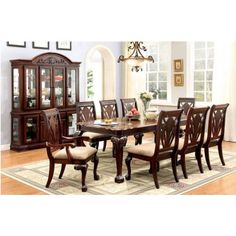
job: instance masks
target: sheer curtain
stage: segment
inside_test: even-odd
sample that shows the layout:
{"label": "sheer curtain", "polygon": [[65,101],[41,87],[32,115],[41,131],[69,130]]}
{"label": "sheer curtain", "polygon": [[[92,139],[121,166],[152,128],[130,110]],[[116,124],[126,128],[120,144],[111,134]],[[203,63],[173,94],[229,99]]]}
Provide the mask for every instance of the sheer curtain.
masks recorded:
{"label": "sheer curtain", "polygon": [[214,104],[219,104],[228,103],[230,104],[227,111],[226,115],[225,138],[226,141],[231,141],[236,142],[236,42],[216,42],[215,47],[215,58],[214,75],[212,93],[212,100]]}

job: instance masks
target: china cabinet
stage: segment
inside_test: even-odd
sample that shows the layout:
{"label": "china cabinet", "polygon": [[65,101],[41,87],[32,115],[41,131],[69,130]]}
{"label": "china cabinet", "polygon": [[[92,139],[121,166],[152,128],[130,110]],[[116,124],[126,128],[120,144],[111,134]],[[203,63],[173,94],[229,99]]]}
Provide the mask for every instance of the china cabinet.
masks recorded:
{"label": "china cabinet", "polygon": [[56,53],[45,53],[37,56],[30,60],[19,59],[17,60],[11,60],[12,72],[12,101],[11,124],[11,149],[16,150],[23,150],[44,147],[47,135],[43,118],[41,114],[41,110],[49,109],[55,107],[59,108],[62,121],[62,125],[63,135],[73,135],[76,127],[76,115],[75,105],[78,100],[79,102],[79,70],[80,62],[73,62],[63,55]]}

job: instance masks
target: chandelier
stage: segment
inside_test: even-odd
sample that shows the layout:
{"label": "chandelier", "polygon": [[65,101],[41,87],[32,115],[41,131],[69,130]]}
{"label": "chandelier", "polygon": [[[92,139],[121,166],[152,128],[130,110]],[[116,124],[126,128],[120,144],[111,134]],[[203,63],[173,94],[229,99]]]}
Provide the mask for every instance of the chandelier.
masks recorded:
{"label": "chandelier", "polygon": [[134,41],[136,42],[130,42],[130,46],[128,48],[128,52],[131,50],[133,50],[130,55],[126,58],[122,55],[119,57],[118,62],[118,63],[124,61],[122,62],[126,62],[132,67],[131,71],[137,71],[135,72],[142,71],[142,66],[147,62],[153,62],[154,64],[154,60],[152,56],[144,57],[141,52],[142,51],[147,51],[146,47],[142,45],[144,43],[142,42]]}

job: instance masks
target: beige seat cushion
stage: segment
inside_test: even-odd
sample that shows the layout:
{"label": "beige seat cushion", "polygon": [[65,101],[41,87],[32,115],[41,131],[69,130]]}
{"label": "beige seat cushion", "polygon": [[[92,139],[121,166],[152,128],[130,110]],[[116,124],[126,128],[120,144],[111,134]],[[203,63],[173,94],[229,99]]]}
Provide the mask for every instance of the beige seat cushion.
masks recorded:
{"label": "beige seat cushion", "polygon": [[[85,160],[97,152],[97,149],[92,147],[77,147],[73,148],[69,148],[69,150],[73,158],[73,159],[80,160]],[[54,154],[54,158],[57,159],[68,159],[65,147]]]}
{"label": "beige seat cushion", "polygon": [[145,144],[134,146],[132,147],[127,150],[130,153],[137,154],[145,156],[149,156],[150,157],[154,155],[155,147],[155,143],[147,143],[149,144]]}
{"label": "beige seat cushion", "polygon": [[208,134],[206,131],[204,134],[204,142],[203,143],[205,144],[207,140]]}
{"label": "beige seat cushion", "polygon": [[184,145],[184,138],[179,138],[179,141],[178,150],[182,150],[182,149]]}
{"label": "beige seat cushion", "polygon": [[90,132],[86,132],[82,134],[82,136],[86,136],[90,138],[90,139],[108,137],[110,136],[108,135],[98,133]]}
{"label": "beige seat cushion", "polygon": [[[182,150],[182,149],[184,145],[184,139],[186,138],[183,137],[181,138],[179,138],[179,142],[178,149],[179,151]],[[204,141],[205,143],[205,139],[206,133],[204,137]],[[199,135],[198,141],[200,141],[200,137]]]}

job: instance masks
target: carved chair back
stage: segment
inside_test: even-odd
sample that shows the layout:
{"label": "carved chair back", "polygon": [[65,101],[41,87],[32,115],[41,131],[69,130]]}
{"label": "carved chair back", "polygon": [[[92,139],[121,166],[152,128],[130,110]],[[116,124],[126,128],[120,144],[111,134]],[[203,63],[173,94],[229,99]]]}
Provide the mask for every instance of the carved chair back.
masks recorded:
{"label": "carved chair back", "polygon": [[52,151],[58,150],[60,148],[55,146],[58,144],[61,144],[62,142],[62,129],[61,124],[62,126],[60,114],[58,109],[56,108],[52,108],[54,109],[43,110],[42,113],[46,124],[47,134],[47,139],[46,141],[54,146],[51,150]]}
{"label": "carved chair back", "polygon": [[197,145],[202,145],[204,140],[205,124],[207,113],[209,109],[209,107],[205,107],[201,108],[190,108],[187,115],[186,129],[185,130],[184,145],[185,149],[188,147],[194,147]]}
{"label": "carved chair back", "polygon": [[76,105],[77,121],[77,122],[81,122],[88,121],[96,120],[96,114],[95,105],[93,101],[87,101],[85,102],[77,102]]}
{"label": "carved chair back", "polygon": [[122,98],[124,99],[120,99],[122,108],[122,116],[125,117],[125,116],[128,112],[129,111],[133,108],[136,108],[138,111],[137,103],[135,98]]}
{"label": "carved chair back", "polygon": [[226,115],[226,111],[229,105],[230,104],[223,104],[219,105],[213,105],[211,108],[209,117],[208,130],[207,139],[207,143],[209,143],[212,141],[218,141],[218,140],[222,141],[224,136],[225,124]]}
{"label": "carved chair back", "polygon": [[102,100],[104,101],[100,101],[101,111],[101,115],[102,119],[110,119],[117,118],[118,116],[118,111],[117,104],[116,100]]}
{"label": "carved chair back", "polygon": [[188,112],[191,107],[195,107],[195,98],[180,97],[178,100],[177,108],[179,109],[183,109],[185,111],[183,112],[185,116],[186,115],[187,115]]}
{"label": "carved chair back", "polygon": [[156,141],[155,154],[153,155],[157,156],[159,152],[160,153],[166,153],[174,151],[177,151],[179,139],[179,131],[180,121],[181,115],[183,111],[182,109],[177,109],[179,110],[169,111],[161,111],[159,115],[156,133]]}

